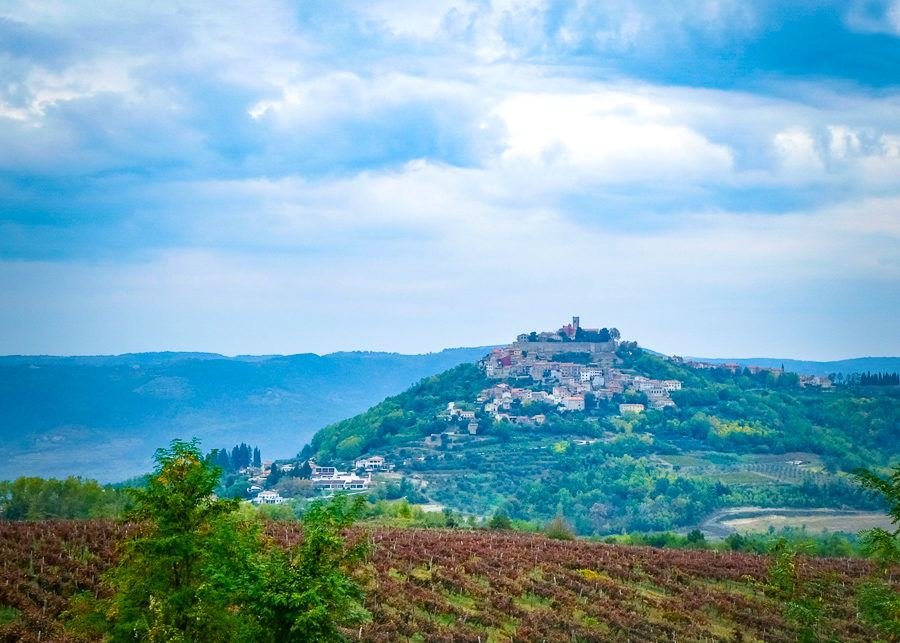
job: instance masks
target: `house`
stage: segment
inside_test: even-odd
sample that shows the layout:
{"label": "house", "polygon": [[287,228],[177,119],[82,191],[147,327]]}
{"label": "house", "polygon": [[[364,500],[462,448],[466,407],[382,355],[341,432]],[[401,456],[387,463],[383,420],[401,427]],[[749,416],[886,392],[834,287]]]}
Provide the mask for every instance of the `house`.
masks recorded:
{"label": "house", "polygon": [[585,403],[584,396],[580,395],[575,395],[573,396],[569,396],[564,399],[564,406],[565,410],[570,411],[581,411],[585,410]]}
{"label": "house", "polygon": [[324,478],[313,480],[313,488],[326,492],[345,491],[363,491],[369,489],[370,478],[363,478],[354,474],[341,472],[333,478]]}
{"label": "house", "polygon": [[476,435],[477,433],[478,428],[479,424],[475,421],[470,421],[467,426],[467,429],[470,435]]}
{"label": "house", "polygon": [[285,498],[281,497],[280,494],[274,491],[261,491],[250,501],[254,504],[259,505],[277,505],[285,502]]}
{"label": "house", "polygon": [[335,467],[325,467],[316,465],[312,460],[310,460],[311,476],[313,479],[318,478],[330,478],[335,476],[337,472]]}
{"label": "house", "polygon": [[636,403],[624,403],[619,405],[619,414],[632,413],[642,413],[646,407],[642,404]]}
{"label": "house", "polygon": [[386,471],[390,468],[383,456],[370,456],[372,457],[355,460],[355,468],[367,471]]}
{"label": "house", "polygon": [[460,411],[459,414],[460,418],[464,420],[473,420],[475,417],[475,412],[473,411]]}

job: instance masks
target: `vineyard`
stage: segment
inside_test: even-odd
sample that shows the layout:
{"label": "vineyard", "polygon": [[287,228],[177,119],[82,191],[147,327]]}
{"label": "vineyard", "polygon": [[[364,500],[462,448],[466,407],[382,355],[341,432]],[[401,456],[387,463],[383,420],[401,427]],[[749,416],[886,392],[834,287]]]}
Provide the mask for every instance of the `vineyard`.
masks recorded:
{"label": "vineyard", "polygon": [[[541,536],[486,531],[380,529],[356,534],[373,542],[369,561],[360,572],[373,620],[351,635],[354,640],[389,641],[795,641],[799,630],[781,616],[780,604],[762,588],[770,560],[755,555],[613,546],[585,541],[554,541]],[[102,594],[101,575],[114,561],[117,542],[128,536],[131,527],[105,521],[0,523],[0,641],[78,641],[68,628],[73,596],[80,592]],[[822,590],[825,603],[821,634],[844,641],[872,641],[875,635],[857,621],[852,594],[855,586],[868,570],[866,562],[846,559],[809,559],[802,565],[803,573]],[[267,530],[278,543],[290,544],[302,537],[299,528],[293,523],[271,523]]]}

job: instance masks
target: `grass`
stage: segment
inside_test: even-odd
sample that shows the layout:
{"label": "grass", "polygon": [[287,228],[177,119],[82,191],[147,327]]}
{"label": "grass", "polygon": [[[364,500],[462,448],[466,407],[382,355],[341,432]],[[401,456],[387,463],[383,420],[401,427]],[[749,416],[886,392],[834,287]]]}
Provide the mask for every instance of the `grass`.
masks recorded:
{"label": "grass", "polygon": [[708,466],[710,463],[698,457],[690,455],[664,455],[659,458],[674,466],[687,467],[691,467]]}
{"label": "grass", "polygon": [[0,605],[0,626],[8,624],[17,620],[21,614],[18,609],[4,605]]}
{"label": "grass", "polygon": [[458,593],[448,592],[444,596],[450,604],[458,608],[470,611],[476,609],[476,603],[475,599],[467,595]]}
{"label": "grass", "polygon": [[432,571],[428,568],[423,566],[419,566],[412,569],[410,573],[410,576],[418,580],[423,581],[428,581],[432,580]]}
{"label": "grass", "polygon": [[515,605],[524,611],[531,612],[550,608],[551,602],[550,600],[535,594],[527,592],[513,600]]}

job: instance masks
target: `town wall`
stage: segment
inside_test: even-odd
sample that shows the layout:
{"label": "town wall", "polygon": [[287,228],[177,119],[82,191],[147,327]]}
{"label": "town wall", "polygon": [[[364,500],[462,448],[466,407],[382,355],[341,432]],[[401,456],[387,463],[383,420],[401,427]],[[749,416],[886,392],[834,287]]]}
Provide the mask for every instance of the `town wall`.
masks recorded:
{"label": "town wall", "polygon": [[577,353],[589,353],[593,354],[606,353],[615,353],[617,344],[612,340],[607,342],[545,342],[539,341],[535,342],[521,341],[517,341],[513,343],[513,348],[519,350],[526,351],[530,354],[547,355],[551,355],[570,352]]}

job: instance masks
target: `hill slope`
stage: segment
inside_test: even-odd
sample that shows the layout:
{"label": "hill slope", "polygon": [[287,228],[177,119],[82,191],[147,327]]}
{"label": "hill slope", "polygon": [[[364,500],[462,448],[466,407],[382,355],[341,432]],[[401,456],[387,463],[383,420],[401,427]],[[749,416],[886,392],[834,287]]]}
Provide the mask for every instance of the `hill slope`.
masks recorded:
{"label": "hill slope", "polygon": [[[479,390],[490,385],[482,368],[466,364],[427,380],[355,417],[319,431],[304,455],[315,455],[318,462],[342,465],[361,455],[382,454],[430,500],[467,513],[488,514],[501,507],[516,519],[546,521],[561,512],[583,534],[638,530],[686,529],[702,525],[706,516],[721,508],[746,506],[880,509],[880,503],[859,490],[847,473],[859,466],[885,466],[900,459],[900,390],[896,387],[841,386],[826,390],[800,386],[798,377],[763,371],[755,374],[721,368],[702,370],[661,358],[634,346],[618,351],[621,373],[681,381],[683,388],[670,393],[675,406],[620,416],[618,402],[648,402],[633,391],[598,400],[587,412],[564,412],[549,404],[512,404],[509,416],[543,413],[544,423],[515,424],[487,413],[476,399]],[[448,418],[444,412],[449,401],[476,410],[477,436],[468,435],[465,421]],[[527,378],[517,384],[530,391]]]}
{"label": "hill slope", "polygon": [[338,353],[322,356],[311,354],[231,358],[207,353],[159,353],[82,357],[20,356],[0,357],[0,441],[3,445],[0,480],[24,475],[59,476],[78,474],[109,482],[148,471],[153,450],[174,437],[200,436],[207,448],[226,447],[245,441],[260,445],[265,458],[293,456],[319,427],[361,411],[422,378],[483,356],[488,348],[463,348],[422,355],[378,353]]}

